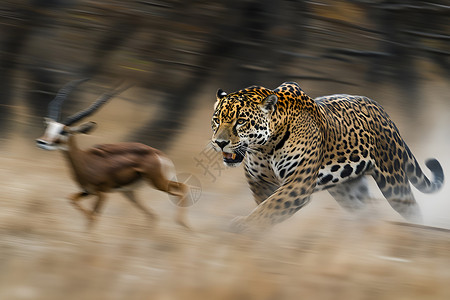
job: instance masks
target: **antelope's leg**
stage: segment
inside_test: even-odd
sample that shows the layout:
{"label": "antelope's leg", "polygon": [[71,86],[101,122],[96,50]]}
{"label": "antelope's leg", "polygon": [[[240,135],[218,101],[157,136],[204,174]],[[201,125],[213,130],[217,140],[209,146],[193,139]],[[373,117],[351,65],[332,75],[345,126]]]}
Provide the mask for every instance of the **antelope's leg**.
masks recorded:
{"label": "antelope's leg", "polygon": [[79,203],[80,200],[89,195],[91,195],[85,192],[79,192],[69,196],[69,199],[74,207],[80,211],[90,220],[92,219],[92,215],[91,212],[83,208]]}
{"label": "antelope's leg", "polygon": [[125,191],[121,193],[138,208],[145,213],[148,217],[154,221],[155,221],[159,218],[157,216],[151,209],[147,208],[140,203],[137,199],[133,191]]}
{"label": "antelope's leg", "polygon": [[[188,206],[188,199],[187,198],[188,194],[188,190],[187,186],[181,183],[169,180],[170,176],[166,176],[168,175],[164,173],[161,167],[158,172],[154,173],[150,172],[145,172],[145,177],[147,181],[157,189],[165,192],[171,195],[175,196],[179,199],[176,204],[177,206],[177,210],[175,218],[175,222],[187,228],[189,228],[185,221],[185,206]],[[154,175],[148,175],[152,173]]]}
{"label": "antelope's leg", "polygon": [[190,204],[189,200],[189,191],[188,187],[184,184],[179,182],[169,181],[168,190],[167,192],[171,195],[175,196],[179,198],[179,200],[176,204],[177,208],[175,219],[176,223],[188,229],[190,229],[186,222],[186,207]]}
{"label": "antelope's leg", "polygon": [[97,195],[97,200],[91,213],[90,214],[90,220],[89,225],[92,226],[96,220],[97,219],[97,215],[99,215],[100,211],[104,204],[105,200],[105,195],[102,193],[98,192]]}

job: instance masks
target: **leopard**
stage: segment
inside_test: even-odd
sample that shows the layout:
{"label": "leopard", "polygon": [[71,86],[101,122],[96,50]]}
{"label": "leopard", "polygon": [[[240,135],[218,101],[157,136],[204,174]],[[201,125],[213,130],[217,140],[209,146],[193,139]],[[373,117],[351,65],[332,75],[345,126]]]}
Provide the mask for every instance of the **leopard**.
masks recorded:
{"label": "leopard", "polygon": [[252,228],[264,229],[286,220],[310,202],[312,194],[326,189],[341,207],[350,211],[358,211],[370,202],[369,180],[371,175],[389,205],[408,222],[422,223],[421,212],[412,192],[410,183],[422,193],[434,193],[440,190],[444,182],[444,174],[440,162],[432,157],[424,163],[431,172],[431,181],[423,172],[418,162],[401,136],[397,127],[380,104],[368,97],[344,94],[338,94],[313,98],[307,95],[296,82],[286,82],[273,90],[256,85],[228,94],[220,88],[217,92],[211,123],[213,134],[210,142],[215,151],[222,153],[223,163],[229,167],[236,167],[244,163],[245,177],[257,205],[249,215],[233,218],[231,228],[237,232]]}

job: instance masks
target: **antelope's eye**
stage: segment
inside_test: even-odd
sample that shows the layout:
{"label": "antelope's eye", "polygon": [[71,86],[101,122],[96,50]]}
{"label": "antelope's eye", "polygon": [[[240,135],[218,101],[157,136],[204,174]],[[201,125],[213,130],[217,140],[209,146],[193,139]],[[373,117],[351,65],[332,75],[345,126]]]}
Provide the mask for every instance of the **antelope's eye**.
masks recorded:
{"label": "antelope's eye", "polygon": [[246,123],[248,121],[246,119],[240,118],[236,121],[237,126],[238,125],[242,125]]}

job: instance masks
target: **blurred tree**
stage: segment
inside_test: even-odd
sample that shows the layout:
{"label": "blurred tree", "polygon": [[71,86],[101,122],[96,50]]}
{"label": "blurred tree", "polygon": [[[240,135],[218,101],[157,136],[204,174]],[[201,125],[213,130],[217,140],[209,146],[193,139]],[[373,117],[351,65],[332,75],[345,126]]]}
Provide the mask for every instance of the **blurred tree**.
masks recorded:
{"label": "blurred tree", "polygon": [[[13,105],[14,89],[16,86],[17,70],[28,71],[31,78],[31,85],[25,99],[35,115],[43,115],[46,110],[49,94],[52,93],[53,85],[56,82],[54,74],[49,70],[53,67],[51,59],[44,61],[33,60],[32,64],[26,66],[23,60],[24,53],[30,45],[27,43],[36,35],[45,35],[45,29],[50,30],[49,26],[52,20],[49,16],[53,10],[59,11],[72,4],[73,1],[57,0],[32,0],[30,1],[18,1],[7,6],[1,7],[5,18],[4,22],[8,24],[8,28],[4,28],[1,38],[0,65],[0,138],[6,138],[9,131],[9,123],[13,121]],[[24,64],[27,68],[23,69]]]}
{"label": "blurred tree", "polygon": [[[0,56],[0,135],[6,134],[19,86],[25,86],[25,98],[32,114],[40,117],[45,112],[47,103],[62,84],[75,77],[91,77],[99,81],[115,81],[117,77],[127,77],[150,91],[158,91],[165,98],[157,104],[161,106],[154,119],[150,120],[137,131],[130,133],[129,139],[144,142],[163,149],[169,147],[176,133],[182,130],[198,95],[213,78],[224,83],[221,88],[231,91],[253,84],[275,86],[283,81],[300,79],[327,81],[339,84],[358,84],[353,79],[337,77],[335,69],[329,68],[336,60],[348,65],[344,68],[356,73],[362,70],[355,65],[365,66],[366,74],[356,74],[354,78],[365,78],[370,82],[395,82],[409,100],[420,95],[421,70],[417,59],[427,58],[442,70],[442,76],[449,76],[449,25],[450,7],[443,0],[425,1],[394,0],[390,1],[368,0],[331,1],[271,0],[184,1],[168,0],[103,1],[83,0],[4,1],[0,6],[3,21],[0,25],[2,45]],[[148,103],[153,99],[143,97],[142,104]]]}

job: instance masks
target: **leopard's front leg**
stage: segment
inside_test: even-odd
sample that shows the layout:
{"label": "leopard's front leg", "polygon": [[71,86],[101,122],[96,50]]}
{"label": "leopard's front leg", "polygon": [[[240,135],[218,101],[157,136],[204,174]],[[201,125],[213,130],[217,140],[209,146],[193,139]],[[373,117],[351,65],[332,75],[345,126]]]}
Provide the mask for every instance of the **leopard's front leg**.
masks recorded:
{"label": "leopard's front leg", "polygon": [[232,222],[231,227],[233,232],[241,232],[251,228],[258,229],[263,229],[272,225],[282,222],[290,217],[310,201],[310,195],[306,196],[304,195],[296,197],[286,196],[280,187],[280,193],[275,193],[265,201],[255,208],[250,215],[235,217]]}
{"label": "leopard's front leg", "polygon": [[316,185],[319,166],[313,167],[304,165],[298,167],[296,171],[291,178],[286,179],[285,183],[281,186],[269,197],[255,208],[248,216],[235,218],[232,222],[232,230],[239,232],[254,227],[259,229],[282,222],[291,216],[308,203]]}

